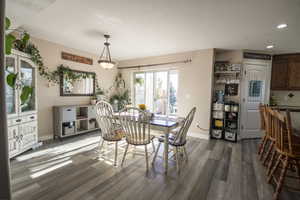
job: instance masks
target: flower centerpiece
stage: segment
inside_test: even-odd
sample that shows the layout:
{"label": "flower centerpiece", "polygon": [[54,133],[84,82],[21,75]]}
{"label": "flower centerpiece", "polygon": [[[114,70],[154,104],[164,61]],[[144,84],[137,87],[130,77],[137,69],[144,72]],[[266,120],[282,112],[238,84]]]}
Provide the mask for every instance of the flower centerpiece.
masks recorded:
{"label": "flower centerpiece", "polygon": [[138,105],[139,109],[140,109],[144,111],[146,111],[146,105],[144,104],[140,104]]}

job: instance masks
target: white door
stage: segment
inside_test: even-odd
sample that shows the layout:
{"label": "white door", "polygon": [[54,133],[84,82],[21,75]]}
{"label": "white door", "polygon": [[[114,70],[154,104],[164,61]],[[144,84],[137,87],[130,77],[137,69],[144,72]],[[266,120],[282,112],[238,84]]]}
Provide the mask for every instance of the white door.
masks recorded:
{"label": "white door", "polygon": [[260,128],[260,124],[259,103],[268,103],[269,98],[270,84],[270,64],[267,62],[253,61],[249,61],[244,63],[243,70],[244,73],[242,89],[242,103],[241,124],[241,128],[242,138],[258,138],[262,136]]}

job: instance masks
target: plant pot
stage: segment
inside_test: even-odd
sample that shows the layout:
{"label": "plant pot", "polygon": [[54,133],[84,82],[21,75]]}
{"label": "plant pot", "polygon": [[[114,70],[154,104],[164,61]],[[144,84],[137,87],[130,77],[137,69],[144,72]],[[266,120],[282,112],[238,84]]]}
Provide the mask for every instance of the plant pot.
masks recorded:
{"label": "plant pot", "polygon": [[91,99],[90,102],[93,106],[94,105],[97,103],[97,100],[95,99]]}

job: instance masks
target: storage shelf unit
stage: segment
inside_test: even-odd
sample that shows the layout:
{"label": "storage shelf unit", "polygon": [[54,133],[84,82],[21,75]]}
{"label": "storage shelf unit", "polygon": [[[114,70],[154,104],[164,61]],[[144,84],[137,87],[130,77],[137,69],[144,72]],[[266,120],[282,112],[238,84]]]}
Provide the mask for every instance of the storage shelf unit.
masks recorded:
{"label": "storage shelf unit", "polygon": [[64,106],[54,106],[53,109],[54,132],[54,139],[58,137],[58,138],[62,138],[72,136],[89,132],[94,131],[100,130],[96,119],[96,106],[94,105],[66,105]]}
{"label": "storage shelf unit", "polygon": [[217,139],[223,139],[231,141],[236,141],[239,130],[239,104],[240,100],[239,96],[240,92],[241,68],[241,64],[235,64],[228,62],[216,62],[214,75],[212,111],[211,124],[211,137]]}

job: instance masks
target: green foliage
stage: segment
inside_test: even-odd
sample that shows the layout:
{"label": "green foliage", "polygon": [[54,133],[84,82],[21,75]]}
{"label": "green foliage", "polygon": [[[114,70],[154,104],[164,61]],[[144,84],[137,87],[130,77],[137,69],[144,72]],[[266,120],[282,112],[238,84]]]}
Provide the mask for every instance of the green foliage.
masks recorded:
{"label": "green foliage", "polygon": [[105,93],[105,91],[101,88],[98,87],[96,90],[95,95],[104,95]]}
{"label": "green foliage", "polygon": [[[5,34],[5,53],[6,55],[10,55],[11,53],[11,49],[12,51],[13,44],[16,39],[16,37],[14,35],[10,34]],[[11,23],[10,19],[6,17],[5,20],[5,30],[7,31],[9,28],[11,24]]]}
{"label": "green foliage", "polygon": [[7,83],[11,88],[15,88],[16,78],[17,80],[18,73],[11,73],[7,75],[6,80]]}
{"label": "green foliage", "polygon": [[16,39],[16,37],[15,36],[11,34],[7,34],[6,36],[5,34],[5,53],[6,55],[10,55],[11,53],[14,42]]}
{"label": "green foliage", "polygon": [[138,85],[142,86],[144,82],[144,80],[145,79],[141,78],[137,77],[139,78],[135,78],[135,84],[140,84]]}
{"label": "green foliage", "polygon": [[16,39],[14,43],[14,48],[20,51],[26,51],[26,49],[29,43],[30,35],[26,32],[25,32],[21,35],[23,36],[19,39]]}
{"label": "green foliage", "polygon": [[24,105],[26,103],[30,96],[32,96],[33,91],[33,87],[28,86],[24,86],[22,89],[22,91],[20,97],[21,101],[21,105]]}
{"label": "green foliage", "polygon": [[122,74],[120,73],[118,73],[115,79],[115,82],[111,89],[113,89],[114,90],[112,95],[110,97],[109,101],[112,105],[113,104],[117,103],[118,105],[118,110],[119,110],[123,109],[126,105],[130,104],[130,96],[129,91],[130,90],[126,89],[125,81],[122,77]]}
{"label": "green foliage", "polygon": [[5,30],[8,30],[11,24],[11,22],[9,18],[7,16],[5,19]]}

